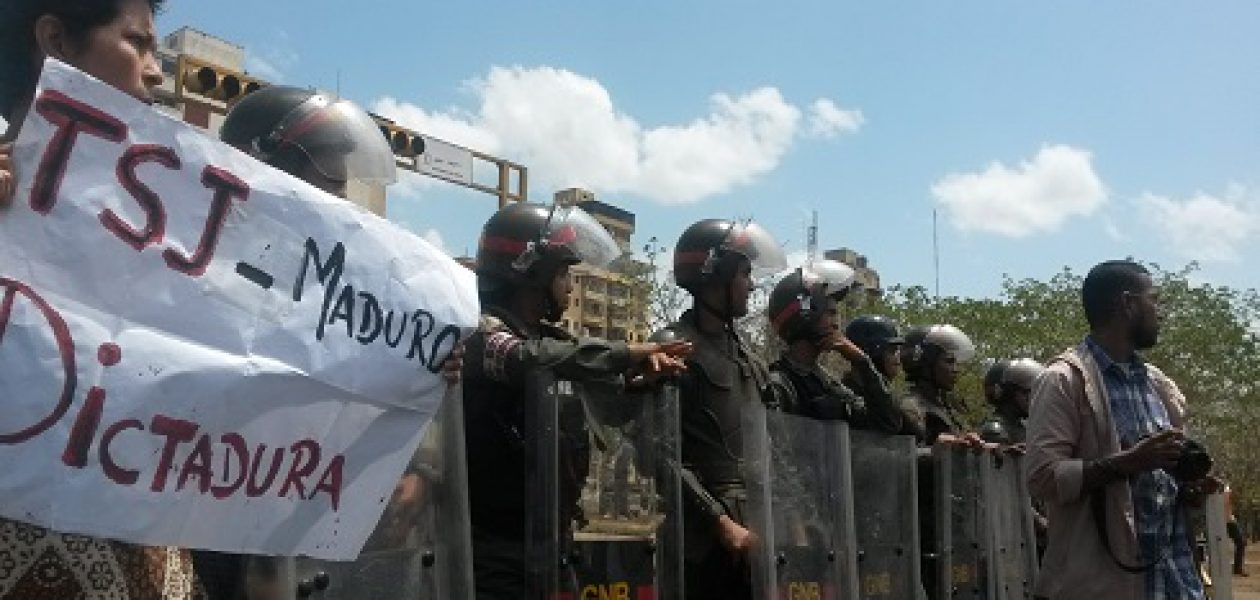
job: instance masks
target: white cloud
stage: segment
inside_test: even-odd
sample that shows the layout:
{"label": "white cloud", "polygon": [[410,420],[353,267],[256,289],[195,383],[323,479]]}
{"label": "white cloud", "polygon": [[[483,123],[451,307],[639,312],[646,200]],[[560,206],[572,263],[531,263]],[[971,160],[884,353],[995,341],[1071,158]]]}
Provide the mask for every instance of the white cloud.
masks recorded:
{"label": "white cloud", "polygon": [[437,249],[445,254],[451,255],[440,232],[436,229],[430,228],[425,231],[421,236],[424,240]]}
{"label": "white cloud", "polygon": [[1188,259],[1205,262],[1216,261],[1238,261],[1240,247],[1260,242],[1260,200],[1237,185],[1220,197],[1199,193],[1188,199],[1180,200],[1148,193],[1136,201],[1146,220],[1171,246],[1174,251]]}
{"label": "white cloud", "polygon": [[1100,208],[1107,200],[1107,191],[1092,166],[1090,152],[1064,145],[1050,145],[1042,147],[1031,160],[1023,160],[1015,169],[994,161],[984,171],[948,174],[932,186],[931,192],[956,227],[964,231],[971,230],[1018,238],[1036,234],[1056,231],[1069,219],[1075,216],[1088,216]]}
{"label": "white cloud", "polygon": [[810,109],[809,126],[809,135],[829,139],[833,138],[843,133],[854,133],[864,124],[865,120],[863,113],[859,110],[848,110],[840,108],[830,99],[821,98],[814,101]]}
{"label": "white cloud", "polygon": [[[534,189],[580,186],[602,193],[636,193],[666,204],[695,202],[748,184],[775,168],[801,132],[801,109],[786,101],[776,88],[764,87],[740,94],[717,93],[710,97],[708,112],[684,124],[647,127],[617,108],[608,90],[598,81],[566,70],[549,67],[492,67],[486,76],[466,83],[480,104],[474,112],[459,109],[429,110],[389,97],[380,98],[372,110],[407,126],[458,144],[521,162],[529,168]],[[827,117],[823,117],[833,136],[844,130],[836,119],[845,113],[826,100]]]}
{"label": "white cloud", "polygon": [[1105,233],[1112,241],[1119,242],[1123,242],[1128,240],[1128,238],[1120,229],[1112,219],[1108,217],[1104,217],[1103,222],[1103,228]]}

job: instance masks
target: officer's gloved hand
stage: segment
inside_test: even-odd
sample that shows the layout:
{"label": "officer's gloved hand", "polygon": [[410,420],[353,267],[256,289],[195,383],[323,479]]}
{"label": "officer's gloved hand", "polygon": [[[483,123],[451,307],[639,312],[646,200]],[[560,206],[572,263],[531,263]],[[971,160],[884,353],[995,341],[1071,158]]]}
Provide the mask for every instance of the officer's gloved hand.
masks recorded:
{"label": "officer's gloved hand", "polygon": [[12,144],[0,144],[0,206],[4,206],[8,204],[14,195],[16,188],[16,177],[13,171],[11,156],[12,148]]}
{"label": "officer's gloved hand", "polygon": [[685,340],[664,343],[631,344],[629,348],[636,372],[645,377],[659,378],[665,376],[673,376],[681,374],[686,368],[684,360],[693,350],[693,345]]}
{"label": "officer's gloved hand", "polygon": [[464,352],[464,348],[462,342],[454,348],[444,364],[441,373],[443,378],[451,385],[458,384],[461,380],[461,375],[463,366]]}
{"label": "officer's gloved hand", "polygon": [[751,531],[724,514],[719,517],[718,525],[720,538],[724,547],[733,554],[742,556],[748,553],[755,541],[755,537]]}
{"label": "officer's gloved hand", "polygon": [[867,354],[854,343],[845,336],[842,332],[837,330],[828,335],[823,342],[823,351],[829,351],[836,352],[850,362],[858,362],[868,360]]}

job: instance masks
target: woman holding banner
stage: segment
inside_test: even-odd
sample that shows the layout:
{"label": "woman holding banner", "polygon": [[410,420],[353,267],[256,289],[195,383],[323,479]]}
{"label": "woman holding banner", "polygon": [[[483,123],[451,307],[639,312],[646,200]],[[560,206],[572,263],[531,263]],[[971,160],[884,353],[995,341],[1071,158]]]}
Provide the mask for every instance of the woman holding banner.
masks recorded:
{"label": "woman holding banner", "polygon": [[[0,139],[0,206],[11,201],[16,189],[9,145],[29,109],[44,57],[54,57],[143,101],[151,101],[150,89],[163,81],[155,52],[158,40],[153,17],[164,0],[7,0],[0,9],[0,115],[10,124]],[[0,574],[0,598],[58,597],[183,598],[201,597],[186,552],[171,548],[144,547],[50,531],[21,523],[0,519],[0,562],[13,566]]]}

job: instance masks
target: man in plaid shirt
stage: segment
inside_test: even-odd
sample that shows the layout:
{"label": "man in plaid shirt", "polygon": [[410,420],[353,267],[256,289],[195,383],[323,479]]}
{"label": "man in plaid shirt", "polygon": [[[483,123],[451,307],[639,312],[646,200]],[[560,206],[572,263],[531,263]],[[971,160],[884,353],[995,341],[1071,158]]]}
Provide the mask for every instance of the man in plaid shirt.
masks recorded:
{"label": "man in plaid shirt", "polygon": [[1029,422],[1029,485],[1034,495],[1046,503],[1049,521],[1048,544],[1035,590],[1036,597],[1051,599],[1103,598],[1129,600],[1202,600],[1205,596],[1194,566],[1187,536],[1183,489],[1201,484],[1180,482],[1171,475],[1183,448],[1184,398],[1172,381],[1138,355],[1158,341],[1160,318],[1158,293],[1146,268],[1130,261],[1109,261],[1094,267],[1085,279],[1081,296],[1091,332],[1082,343],[1056,358],[1035,385]]}

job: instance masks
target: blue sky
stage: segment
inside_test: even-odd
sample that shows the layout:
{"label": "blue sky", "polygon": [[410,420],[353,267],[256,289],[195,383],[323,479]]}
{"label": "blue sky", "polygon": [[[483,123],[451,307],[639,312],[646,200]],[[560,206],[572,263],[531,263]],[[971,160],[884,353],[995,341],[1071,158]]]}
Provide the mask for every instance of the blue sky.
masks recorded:
{"label": "blue sky", "polygon": [[[740,2],[454,2],[173,0],[158,21],[164,33],[186,24],[246,46],[252,71],[276,82],[333,89],[364,105],[442,138],[522,163],[530,168],[531,200],[546,201],[557,188],[577,183],[638,215],[640,244],[653,235],[671,244],[687,223],[709,216],[751,216],[767,226],[789,251],[801,251],[810,210],[818,210],[823,248],[848,246],[868,255],[887,283],[932,285],[932,210],[940,212],[942,293],[981,296],[996,294],[1003,276],[1046,278],[1066,265],[1082,271],[1102,259],[1131,256],[1173,267],[1197,259],[1207,282],[1260,288],[1260,63],[1260,4],[1165,2]],[[460,254],[474,248],[478,229],[495,207],[494,198],[411,176],[390,191],[390,218]]]}

